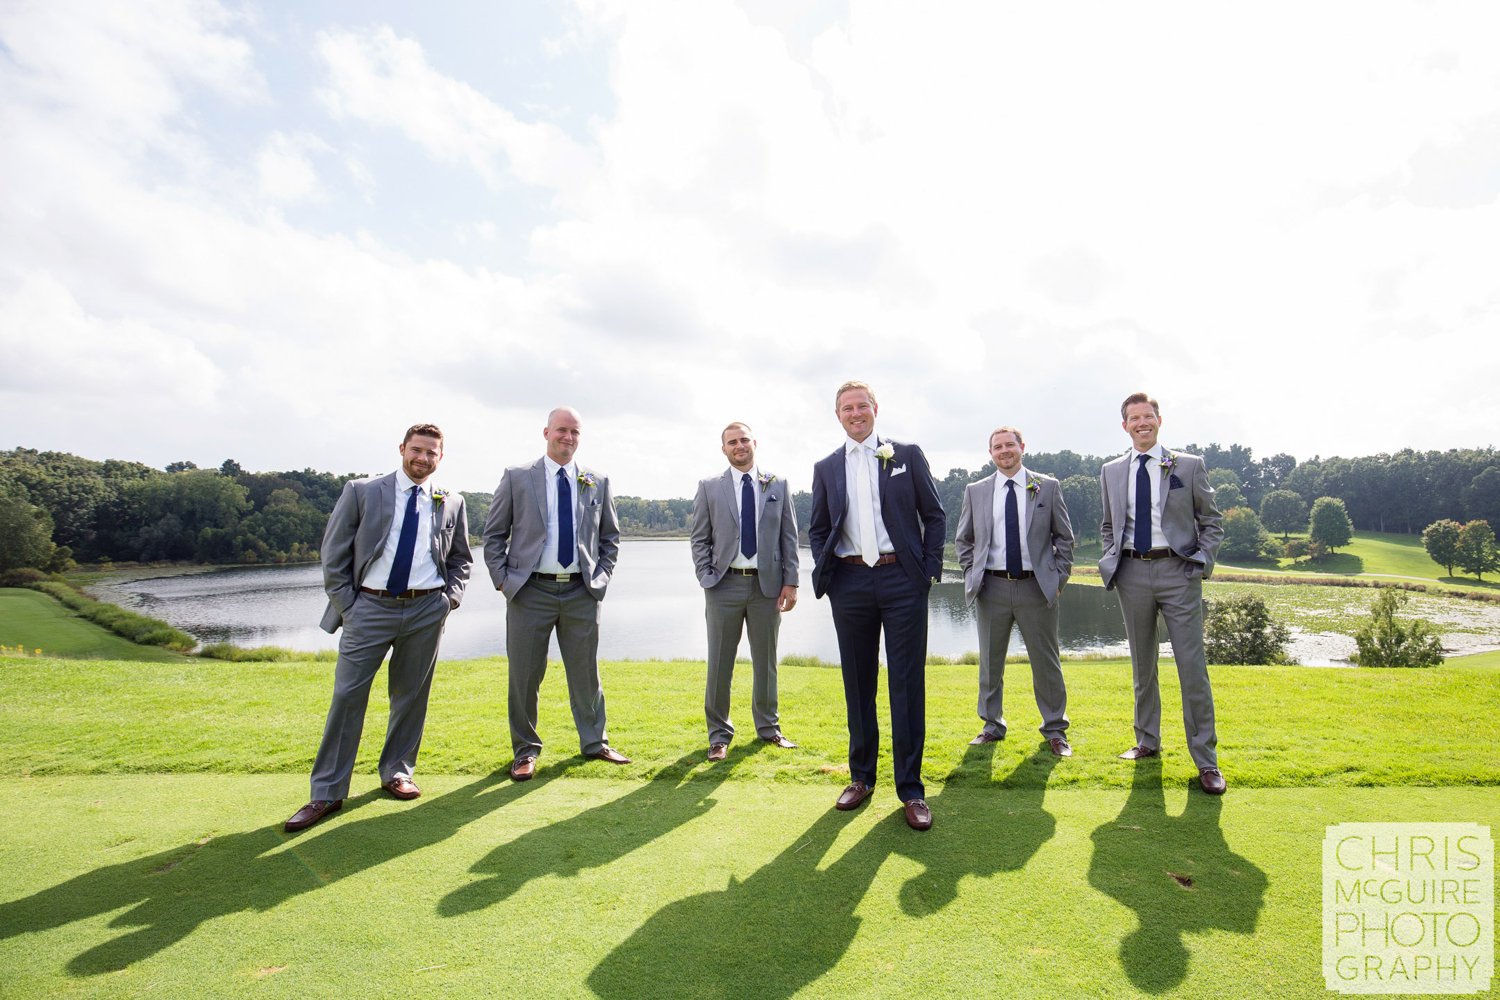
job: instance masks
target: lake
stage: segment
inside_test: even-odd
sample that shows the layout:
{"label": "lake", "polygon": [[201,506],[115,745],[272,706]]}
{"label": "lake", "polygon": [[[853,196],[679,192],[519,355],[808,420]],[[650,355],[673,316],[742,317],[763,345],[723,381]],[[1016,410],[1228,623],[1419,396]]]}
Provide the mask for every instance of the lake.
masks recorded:
{"label": "lake", "polygon": [[[313,565],[232,569],[93,585],[99,596],[166,621],[207,643],[227,641],[243,645],[275,645],[307,650],[337,648],[337,639],[316,626],[326,604],[320,567]],[[617,570],[603,605],[600,644],[601,659],[705,659],[707,646],[703,594],[693,573],[689,542],[684,539],[627,539],[622,541]],[[504,654],[505,601],[491,586],[477,548],[475,574],[464,604],[449,619],[440,654],[446,660]],[[1063,591],[1060,636],[1064,652],[1128,653],[1116,596],[1096,586],[1069,586]],[[812,598],[810,551],[803,549],[801,595],[797,608],[782,617],[780,654],[813,656],[837,663],[838,650],[828,601]],[[958,581],[934,585],[929,602],[929,653],[956,658],[978,648],[976,626]],[[1012,653],[1024,649],[1018,632],[1013,635]],[[742,642],[741,654],[748,657],[748,642]]]}

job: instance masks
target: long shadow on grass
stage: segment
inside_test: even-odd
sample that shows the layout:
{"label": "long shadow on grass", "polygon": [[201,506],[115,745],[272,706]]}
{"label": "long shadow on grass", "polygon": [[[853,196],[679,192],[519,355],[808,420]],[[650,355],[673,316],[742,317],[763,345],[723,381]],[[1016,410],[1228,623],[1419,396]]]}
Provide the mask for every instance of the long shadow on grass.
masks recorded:
{"label": "long shadow on grass", "polygon": [[328,887],[345,877],[397,859],[448,838],[467,825],[582,762],[580,757],[540,771],[535,780],[524,785],[508,782],[505,772],[496,772],[446,794],[428,796],[411,807],[364,818],[349,816],[381,793],[373,791],[346,801],[344,809],[305,834],[286,836],[278,825],[195,841],[147,857],[101,868],[30,896],[0,906],[0,939],[50,929],[132,906],[109,923],[111,928],[131,928],[129,932],[82,952],[67,964],[70,975],[91,976],[119,970],[167,949],[214,918],[242,911],[268,911],[299,895]]}
{"label": "long shadow on grass", "polygon": [[662,769],[636,790],[565,819],[529,831],[493,850],[470,869],[484,876],[443,897],[438,906],[440,916],[455,916],[480,910],[509,898],[529,881],[551,874],[571,878],[585,870],[609,864],[703,814],[715,804],[710,794],[728,777],[736,764],[764,746],[759,740],[732,749],[725,761],[709,765],[698,775],[693,770],[704,759],[701,751],[688,754]]}
{"label": "long shadow on grass", "polygon": [[1257,866],[1230,850],[1220,828],[1221,799],[1190,789],[1183,814],[1167,816],[1159,759],[1137,762],[1129,796],[1118,818],[1097,828],[1092,835],[1095,848],[1089,872],[1090,884],[1135,911],[1139,924],[1120,945],[1120,959],[1127,976],[1137,988],[1156,995],[1178,986],[1188,973],[1189,955],[1184,939],[1185,934],[1218,929],[1246,935],[1254,932],[1267,885],[1267,876]]}
{"label": "long shadow on grass", "polygon": [[893,856],[909,857],[924,867],[899,890],[902,910],[918,919],[934,915],[955,898],[961,878],[1021,869],[1053,832],[1055,820],[1041,808],[1046,776],[1056,759],[1039,753],[1022,761],[1001,784],[1015,783],[1008,790],[949,792],[978,776],[989,786],[995,746],[970,748],[940,793],[929,801],[935,816],[934,830],[922,835],[909,830],[899,809],[878,821],[860,841],[825,867],[821,864],[852,816],[830,809],[774,859],[742,882],[732,877],[726,889],[687,897],[658,910],[589,975],[588,984],[602,998],[736,998],[788,998],[838,965],[862,924],[855,912],[884,863]]}

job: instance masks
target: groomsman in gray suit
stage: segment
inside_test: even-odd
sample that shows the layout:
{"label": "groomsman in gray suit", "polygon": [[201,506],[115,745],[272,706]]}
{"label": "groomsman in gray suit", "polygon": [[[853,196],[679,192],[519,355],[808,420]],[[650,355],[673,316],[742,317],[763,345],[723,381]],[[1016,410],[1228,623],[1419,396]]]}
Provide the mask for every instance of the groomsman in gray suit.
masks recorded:
{"label": "groomsman in gray suit", "polygon": [[705,591],[709,651],[705,700],[709,745],[708,761],[724,761],[735,730],[729,718],[732,674],[742,632],[748,625],[753,671],[752,716],[760,739],[787,750],[797,746],[780,732],[777,693],[777,641],[781,614],[796,604],[799,566],[796,523],[792,494],[785,481],[756,467],[756,443],[747,424],[736,421],[721,431],[721,447],[731,466],[723,474],[700,481],[695,497],[691,549],[698,581]]}
{"label": "groomsman in gray suit", "polygon": [[343,628],[334,678],[334,690],[324,732],[311,775],[311,800],[284,823],[288,833],[305,829],[340,808],[349,790],[371,685],[388,650],[391,655],[388,674],[390,708],[387,735],[378,765],[383,788],[398,799],[416,799],[421,793],[412,780],[440,640],[446,617],[462,600],[472,563],[463,495],[435,488],[429,479],[444,455],[442,432],[432,424],[417,424],[408,429],[399,449],[402,468],[385,476],[347,482],[330,516],[320,550],[328,602],[320,627],[331,633]]}
{"label": "groomsman in gray suit", "polygon": [[1217,765],[1214,705],[1206,664],[1203,628],[1202,581],[1210,576],[1223,534],[1220,515],[1201,457],[1167,450],[1157,442],[1161,420],[1158,402],[1142,392],[1128,396],[1121,406],[1122,424],[1134,447],[1123,456],[1104,464],[1101,475],[1103,553],[1098,564],[1106,589],[1117,589],[1132,657],[1136,745],[1119,756],[1132,760],[1157,756],[1160,748],[1157,613],[1165,619],[1179,676],[1188,749],[1200,773],[1200,785],[1207,794],[1223,794],[1227,784]]}
{"label": "groomsman in gray suit", "polygon": [[584,757],[628,765],[631,760],[608,745],[606,711],[597,662],[599,609],[615,566],[619,544],[618,522],[607,478],[573,461],[582,431],[579,413],[568,406],[551,410],[543,433],[547,453],[535,463],[506,469],[497,488],[483,532],[483,557],[494,585],[507,598],[508,714],[514,757],[510,772],[516,782],[531,779],[542,744],[536,728],[539,690],[546,669],[549,641],[555,628],[563,661],[572,713]]}
{"label": "groomsman in gray suit", "polygon": [[1018,623],[1030,662],[1035,699],[1042,719],[1040,731],[1055,756],[1070,757],[1073,752],[1067,740],[1066,690],[1060,663],[1058,631],[1058,597],[1071,571],[1074,537],[1058,480],[1026,469],[1022,463],[1025,447],[1020,430],[1005,425],[990,433],[989,450],[998,472],[965,488],[955,542],[957,556],[964,573],[966,599],[972,607],[977,601],[980,662],[978,712],[985,725],[970,745],[979,745],[1004,739],[1008,727],[1002,712],[1005,662],[1013,624]]}

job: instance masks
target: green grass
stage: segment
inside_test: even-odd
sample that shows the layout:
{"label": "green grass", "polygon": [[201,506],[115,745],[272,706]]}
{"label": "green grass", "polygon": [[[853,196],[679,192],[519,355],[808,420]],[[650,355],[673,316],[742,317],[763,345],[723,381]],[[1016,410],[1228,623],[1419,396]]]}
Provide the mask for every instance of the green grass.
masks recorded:
{"label": "green grass", "polygon": [[161,662],[182,662],[182,655],[160,647],[137,645],[71,612],[50,596],[30,589],[0,587],[0,647],[22,647],[28,655],[39,649],[47,656],[122,660],[127,659]]}
{"label": "green grass", "polygon": [[[848,773],[839,673],[796,666],[782,669],[782,725],[803,747],[787,753],[741,739],[724,765],[705,764],[701,663],[606,663],[612,742],[637,760],[618,768],[579,759],[558,665],[543,686],[541,732],[550,741],[536,781],[507,781],[503,660],[440,663],[417,778],[424,798],[401,804],[378,792],[372,766],[386,718],[378,680],[352,796],[341,813],[303,835],[283,835],[279,822],[301,803],[332,680],[328,663],[3,661],[0,671],[0,743],[13,775],[0,828],[0,951],[6,996],[148,996],[889,997],[918,995],[1320,997],[1320,848],[1326,824],[1359,820],[1482,821],[1500,812],[1500,653],[1422,671],[1213,668],[1228,796],[1212,800],[1193,788],[1180,730],[1168,722],[1163,759],[1132,766],[1112,756],[1131,742],[1129,665],[1115,661],[1066,664],[1076,757],[1059,761],[1040,749],[1027,670],[1011,668],[1009,740],[974,749],[974,666],[929,668],[926,772],[936,827],[920,836],[902,824],[883,756],[875,799],[853,815],[829,809]],[[746,724],[749,670],[736,671],[735,715]],[[1163,674],[1164,717],[1174,720],[1177,689],[1169,667]]]}
{"label": "green grass", "polygon": [[[1319,576],[1377,576],[1431,581],[1466,589],[1500,589],[1500,579],[1481,580],[1471,576],[1448,576],[1446,568],[1432,561],[1425,551],[1420,535],[1356,531],[1351,542],[1320,562],[1282,560],[1230,561],[1220,564],[1227,570],[1241,569],[1252,572],[1285,572]],[[1293,538],[1306,536],[1294,534]]]}

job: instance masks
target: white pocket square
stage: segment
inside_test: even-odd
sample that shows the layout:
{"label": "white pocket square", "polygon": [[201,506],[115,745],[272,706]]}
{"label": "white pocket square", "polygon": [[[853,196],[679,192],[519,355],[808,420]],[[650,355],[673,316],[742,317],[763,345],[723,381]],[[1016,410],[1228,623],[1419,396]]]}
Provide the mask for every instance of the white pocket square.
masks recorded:
{"label": "white pocket square", "polygon": [[893,478],[902,474],[906,473],[907,469],[905,465],[899,467],[892,470],[890,474],[891,478]]}

